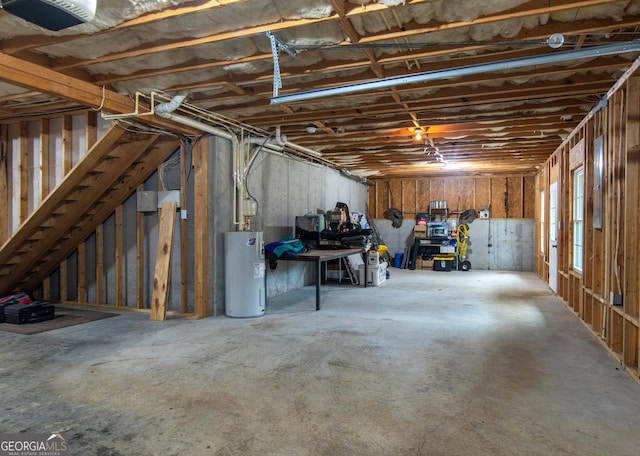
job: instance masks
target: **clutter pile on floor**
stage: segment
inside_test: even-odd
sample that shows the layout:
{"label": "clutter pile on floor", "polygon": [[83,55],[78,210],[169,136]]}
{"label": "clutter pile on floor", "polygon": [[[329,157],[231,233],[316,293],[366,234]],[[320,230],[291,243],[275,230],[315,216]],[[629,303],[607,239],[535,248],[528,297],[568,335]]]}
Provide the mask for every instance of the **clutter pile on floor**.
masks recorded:
{"label": "clutter pile on floor", "polygon": [[55,316],[55,307],[51,303],[38,301],[34,301],[28,293],[24,292],[20,292],[6,296],[0,298],[0,323],[5,322],[18,325],[22,324],[39,322],[53,319]]}

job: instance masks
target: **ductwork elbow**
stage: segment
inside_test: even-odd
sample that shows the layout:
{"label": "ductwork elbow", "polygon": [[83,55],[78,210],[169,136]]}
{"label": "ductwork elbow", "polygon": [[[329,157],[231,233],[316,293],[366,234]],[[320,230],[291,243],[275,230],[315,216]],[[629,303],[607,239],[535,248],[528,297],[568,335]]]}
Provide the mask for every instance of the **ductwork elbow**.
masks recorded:
{"label": "ductwork elbow", "polygon": [[168,118],[183,102],[186,98],[186,95],[176,95],[168,102],[157,105],[154,109],[155,114],[161,117]]}

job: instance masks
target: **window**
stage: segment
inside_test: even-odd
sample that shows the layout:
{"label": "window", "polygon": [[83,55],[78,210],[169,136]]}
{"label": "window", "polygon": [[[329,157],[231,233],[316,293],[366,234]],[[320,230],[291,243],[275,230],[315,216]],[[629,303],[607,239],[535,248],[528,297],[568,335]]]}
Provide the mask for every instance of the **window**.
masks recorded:
{"label": "window", "polygon": [[584,234],[583,232],[584,222],[584,168],[579,166],[573,173],[573,245],[573,269],[581,272],[583,264],[583,240]]}
{"label": "window", "polygon": [[545,245],[545,238],[546,240],[545,231],[545,191],[541,189],[540,196],[540,218],[539,216],[540,224],[539,229],[540,235],[540,252],[544,254],[546,250]]}

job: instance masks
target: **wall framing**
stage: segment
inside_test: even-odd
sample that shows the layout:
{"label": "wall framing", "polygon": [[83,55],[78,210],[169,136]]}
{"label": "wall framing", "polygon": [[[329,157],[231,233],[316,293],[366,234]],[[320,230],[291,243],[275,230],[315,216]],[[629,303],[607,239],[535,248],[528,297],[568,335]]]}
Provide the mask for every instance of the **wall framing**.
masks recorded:
{"label": "wall framing", "polygon": [[[637,257],[640,252],[640,209],[637,200],[640,190],[640,106],[637,101],[640,97],[640,64],[637,60],[633,66],[608,93],[606,99],[589,114],[554,153],[536,177],[536,207],[540,207],[540,189],[548,191],[549,185],[557,175],[559,186],[559,220],[558,295],[636,380],[640,381],[639,359],[640,355],[640,265]],[[583,272],[573,270],[571,250],[573,233],[571,220],[572,188],[571,172],[580,160],[584,165],[585,188],[584,211]],[[598,189],[596,174],[598,167],[594,160],[594,142],[600,136],[604,138],[602,184],[602,227],[594,226],[594,207]],[[536,248],[536,272],[545,281],[549,281],[549,259]],[[549,214],[546,206],[546,220]],[[541,218],[538,210],[536,217]]]}

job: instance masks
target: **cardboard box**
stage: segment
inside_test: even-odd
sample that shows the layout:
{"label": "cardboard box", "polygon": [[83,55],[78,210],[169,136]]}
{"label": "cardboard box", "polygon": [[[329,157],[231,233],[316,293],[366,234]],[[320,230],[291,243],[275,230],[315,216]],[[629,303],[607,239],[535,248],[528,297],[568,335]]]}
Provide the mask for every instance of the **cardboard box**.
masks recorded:
{"label": "cardboard box", "polygon": [[427,232],[427,226],[423,225],[416,225],[417,226],[414,226],[413,234],[414,232],[414,237],[421,238],[426,238]]}
{"label": "cardboard box", "polygon": [[421,269],[426,270],[433,270],[434,268],[434,260],[422,260],[422,262]]}

